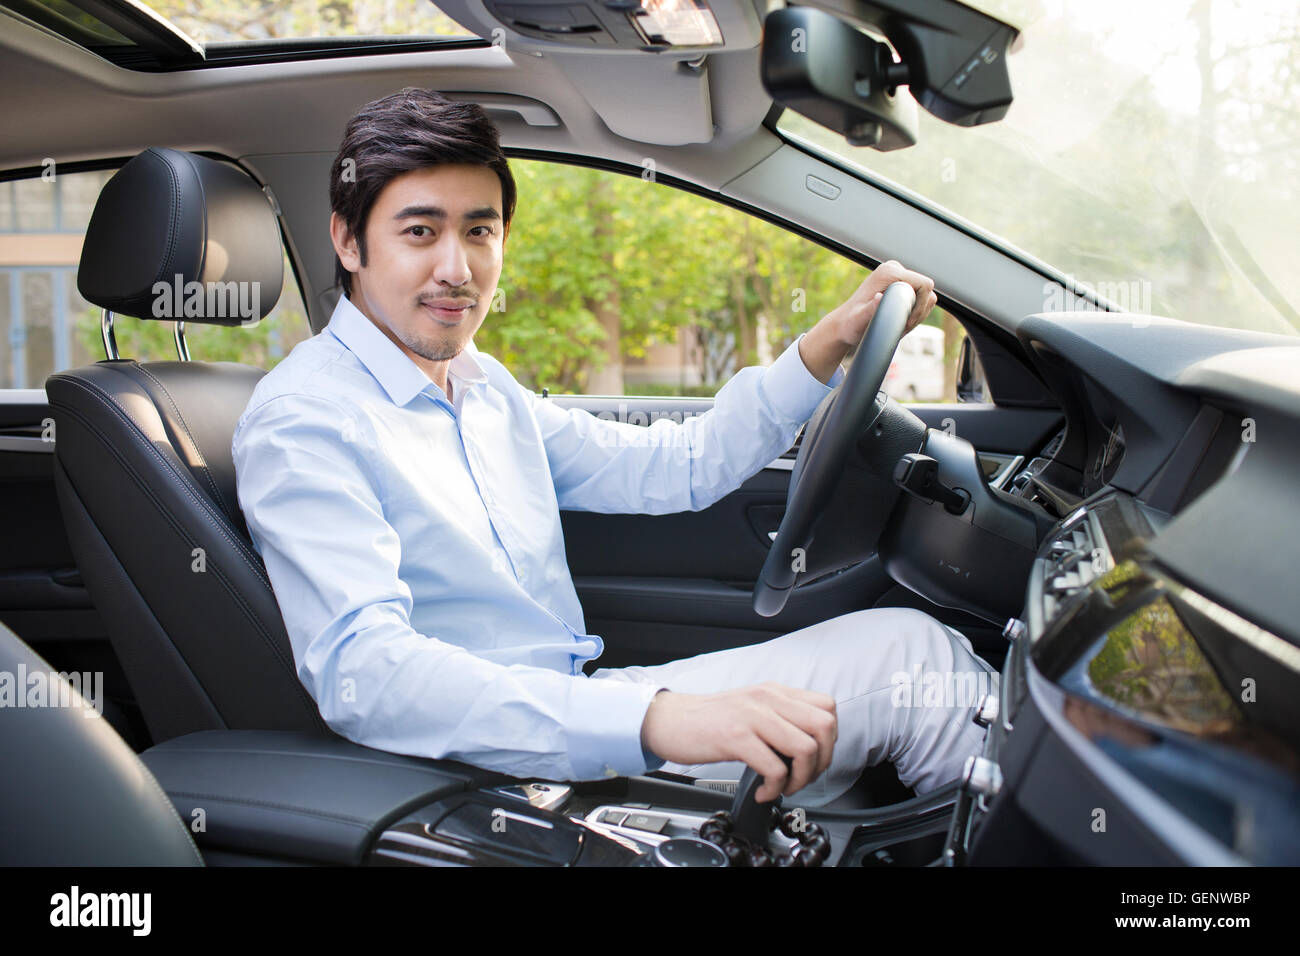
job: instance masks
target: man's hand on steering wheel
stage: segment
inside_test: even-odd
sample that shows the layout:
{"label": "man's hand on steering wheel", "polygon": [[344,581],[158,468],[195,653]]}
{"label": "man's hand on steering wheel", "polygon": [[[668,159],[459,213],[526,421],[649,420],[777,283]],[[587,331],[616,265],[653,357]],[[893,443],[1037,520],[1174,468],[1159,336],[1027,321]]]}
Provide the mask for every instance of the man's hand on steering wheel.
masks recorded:
{"label": "man's hand on steering wheel", "polygon": [[825,385],[849,351],[860,343],[875,313],[885,289],[894,282],[906,282],[916,292],[915,305],[908,319],[904,333],[910,332],[926,318],[937,303],[933,280],[919,273],[906,269],[894,259],[883,263],[867,277],[845,302],[827,314],[801,339],[799,347],[801,357],[812,374]]}
{"label": "man's hand on steering wheel", "polygon": [[[758,614],[769,617],[781,613],[801,574],[810,573],[808,555],[817,524],[854,455],[859,461],[884,457],[875,470],[890,474],[902,450],[913,451],[920,445],[925,423],[880,393],[900,339],[929,313],[937,300],[931,280],[889,261],[877,269],[842,306],[828,314],[799,341],[801,357],[813,375],[827,385],[852,344],[858,348],[843,381],[828,394],[806,425],[791,475],[785,512],[754,586],[753,607]],[[862,536],[851,549],[831,548],[812,562],[821,571],[847,566],[857,554],[866,557],[880,533],[877,527],[870,540]],[[878,483],[873,498],[888,511],[897,497],[897,487]]]}

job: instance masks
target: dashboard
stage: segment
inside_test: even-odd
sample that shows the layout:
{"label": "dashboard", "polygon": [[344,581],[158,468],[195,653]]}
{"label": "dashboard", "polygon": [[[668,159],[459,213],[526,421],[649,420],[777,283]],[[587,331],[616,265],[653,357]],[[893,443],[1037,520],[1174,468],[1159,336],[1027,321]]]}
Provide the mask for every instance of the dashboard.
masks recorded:
{"label": "dashboard", "polygon": [[944,852],[946,863],[1084,865],[1300,865],[1300,603],[1293,572],[1300,555],[1300,518],[1292,477],[1300,466],[1300,352],[1288,338],[1154,321],[1138,337],[1124,316],[1030,316],[1018,336],[1066,413],[1066,425],[1030,461],[998,478],[1002,492],[1032,502],[1056,519],[1030,564],[1023,612],[1007,623],[1008,649],[998,695],[980,710],[990,729],[983,754],[969,762]]}
{"label": "dashboard", "polygon": [[949,863],[1107,865],[1296,865],[1300,859],[1300,653],[1294,645],[1244,619],[1163,571],[1146,546],[1168,519],[1123,492],[1105,492],[1065,518],[1046,539],[1031,572],[1024,617],[1007,625],[1011,642],[996,701],[982,710],[990,728],[983,754],[972,762],[945,851]]}

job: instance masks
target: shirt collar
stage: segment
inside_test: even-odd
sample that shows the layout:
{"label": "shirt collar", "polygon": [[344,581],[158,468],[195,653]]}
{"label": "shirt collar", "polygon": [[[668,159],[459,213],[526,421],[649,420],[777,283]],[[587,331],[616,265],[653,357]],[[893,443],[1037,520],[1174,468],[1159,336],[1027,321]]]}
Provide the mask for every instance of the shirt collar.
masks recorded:
{"label": "shirt collar", "polygon": [[[421,368],[369,319],[354,306],[346,295],[341,295],[327,327],[357,358],[382,386],[395,404],[403,407],[428,387],[441,391]],[[474,357],[476,348],[472,342],[448,364],[448,376],[456,380],[456,392],[462,391],[462,386],[487,381],[487,376]]]}

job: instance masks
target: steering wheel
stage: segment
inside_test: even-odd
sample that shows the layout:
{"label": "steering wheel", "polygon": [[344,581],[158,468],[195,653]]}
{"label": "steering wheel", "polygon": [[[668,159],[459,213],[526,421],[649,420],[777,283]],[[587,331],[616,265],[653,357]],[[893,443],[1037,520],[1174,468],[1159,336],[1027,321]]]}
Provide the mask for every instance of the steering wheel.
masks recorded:
{"label": "steering wheel", "polygon": [[783,610],[799,572],[799,556],[807,553],[814,525],[824,509],[868,420],[915,303],[915,290],[900,280],[886,289],[842,384],[828,397],[806,427],[790,483],[784,516],[753,590],[753,609],[767,618]]}

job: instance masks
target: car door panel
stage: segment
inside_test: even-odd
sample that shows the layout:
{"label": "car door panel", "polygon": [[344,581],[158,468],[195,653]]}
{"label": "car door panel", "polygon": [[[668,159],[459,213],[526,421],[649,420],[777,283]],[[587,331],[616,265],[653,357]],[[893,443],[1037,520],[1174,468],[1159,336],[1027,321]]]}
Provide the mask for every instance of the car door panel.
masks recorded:
{"label": "car door panel", "polygon": [[102,619],[83,583],[67,538],[53,482],[53,451],[57,437],[47,427],[52,420],[43,389],[0,390],[0,556],[0,620],[59,672],[102,674],[104,715],[124,738],[138,748],[147,744],[147,734],[134,703],[132,693],[111,646]]}
{"label": "car door panel", "polygon": [[[31,628],[23,629],[9,619],[14,613],[47,611],[52,612],[92,608],[89,596],[81,582],[62,521],[53,483],[54,434],[45,426],[52,418],[42,390],[25,389],[0,391],[0,481],[3,485],[4,522],[0,522],[0,618],[30,644],[34,638]],[[54,632],[58,629],[47,622],[39,630]]]}
{"label": "car door panel", "polygon": [[[649,665],[692,655],[767,640],[835,616],[873,607],[897,606],[921,608],[969,637],[976,649],[996,662],[1005,643],[998,627],[961,612],[939,607],[892,582],[875,555],[855,566],[798,587],[783,613],[767,619],[752,611],[751,590],[784,511],[793,460],[793,450],[704,511],[655,516],[561,512],[568,559],[590,632],[602,635],[607,649],[595,666]],[[951,429],[994,455],[1020,455],[1041,447],[1061,425],[1060,412],[1036,408],[1000,408],[989,404],[909,405],[931,427]],[[700,414],[712,405],[709,399],[563,396],[556,403],[643,425],[668,413]]]}

